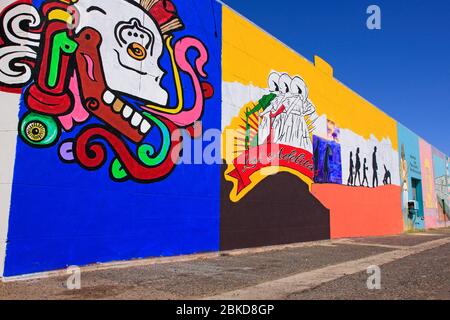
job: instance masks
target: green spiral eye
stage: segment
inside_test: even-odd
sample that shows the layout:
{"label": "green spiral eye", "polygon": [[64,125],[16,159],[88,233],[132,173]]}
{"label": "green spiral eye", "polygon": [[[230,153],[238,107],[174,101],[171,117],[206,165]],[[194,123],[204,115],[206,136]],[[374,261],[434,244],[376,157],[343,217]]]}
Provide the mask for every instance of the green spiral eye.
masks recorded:
{"label": "green spiral eye", "polygon": [[40,122],[35,121],[37,122],[31,122],[27,125],[26,130],[26,135],[31,141],[36,142],[40,142],[44,140],[47,133],[47,131],[45,125]]}
{"label": "green spiral eye", "polygon": [[60,130],[56,122],[52,117],[31,112],[22,119],[20,127],[20,134],[23,139],[28,143],[35,146],[41,146],[43,147],[52,145],[56,140],[59,136]]}

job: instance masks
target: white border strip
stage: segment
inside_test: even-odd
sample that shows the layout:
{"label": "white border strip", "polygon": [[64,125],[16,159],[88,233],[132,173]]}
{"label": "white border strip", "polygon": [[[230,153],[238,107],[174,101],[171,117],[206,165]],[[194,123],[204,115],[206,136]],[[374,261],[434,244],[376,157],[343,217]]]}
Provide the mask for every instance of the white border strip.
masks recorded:
{"label": "white border strip", "polygon": [[0,99],[3,112],[2,117],[0,117],[0,198],[0,278],[4,273],[4,267],[6,256],[6,251],[11,199],[12,186],[15,160],[17,139],[18,116],[20,100],[20,94],[15,94],[0,92]]}
{"label": "white border strip", "polygon": [[[21,94],[17,94],[0,92],[0,106],[3,113],[0,119],[0,208],[0,278],[2,278],[4,273],[4,266],[5,262],[10,210],[12,186],[16,151],[19,106]],[[0,13],[5,8],[15,2],[15,0],[0,0]]]}

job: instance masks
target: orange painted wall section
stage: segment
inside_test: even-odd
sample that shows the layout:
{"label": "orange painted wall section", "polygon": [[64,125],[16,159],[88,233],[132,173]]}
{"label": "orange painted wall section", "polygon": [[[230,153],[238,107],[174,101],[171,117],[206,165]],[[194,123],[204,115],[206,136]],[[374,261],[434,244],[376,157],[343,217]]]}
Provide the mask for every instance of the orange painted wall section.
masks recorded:
{"label": "orange painted wall section", "polygon": [[401,213],[401,208],[400,187],[392,185],[388,186],[384,186],[377,189],[361,188],[357,188],[340,185],[322,184],[314,184],[312,187],[312,194],[321,201],[330,211],[331,237],[332,239],[348,237],[377,236],[399,234],[403,232],[403,223]]}

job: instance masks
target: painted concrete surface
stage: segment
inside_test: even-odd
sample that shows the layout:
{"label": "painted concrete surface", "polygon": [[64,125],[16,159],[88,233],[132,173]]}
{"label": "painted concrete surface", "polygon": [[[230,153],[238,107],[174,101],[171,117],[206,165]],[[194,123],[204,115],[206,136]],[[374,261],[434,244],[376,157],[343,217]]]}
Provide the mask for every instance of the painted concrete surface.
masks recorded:
{"label": "painted concrete surface", "polygon": [[0,162],[0,236],[0,276],[3,275],[4,265],[6,250],[7,235],[9,223],[10,207],[10,202],[12,189],[13,177],[16,149],[19,105],[20,95],[16,94],[0,92],[0,99],[1,103],[11,105],[11,108],[3,108],[3,112],[0,118],[0,139],[1,143]]}

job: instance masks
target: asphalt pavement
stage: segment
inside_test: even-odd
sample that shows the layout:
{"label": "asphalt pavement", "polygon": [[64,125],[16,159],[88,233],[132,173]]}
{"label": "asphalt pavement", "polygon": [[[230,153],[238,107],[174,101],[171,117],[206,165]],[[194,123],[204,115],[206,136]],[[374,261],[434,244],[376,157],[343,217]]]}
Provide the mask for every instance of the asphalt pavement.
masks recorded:
{"label": "asphalt pavement", "polygon": [[[25,280],[15,279],[0,284],[0,300],[11,299],[156,299],[160,300],[187,299],[279,299],[287,300],[340,299],[450,299],[450,228],[414,234],[405,234],[396,236],[334,240],[259,249],[243,250],[221,254],[215,256],[195,257],[182,261],[174,260],[162,263],[150,259],[119,267],[112,266],[98,271],[95,267],[81,269],[81,290],[68,290],[67,285],[68,276],[62,272],[58,275]],[[366,268],[379,262],[381,289],[369,290],[367,286],[368,274]]]}

